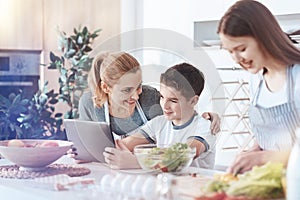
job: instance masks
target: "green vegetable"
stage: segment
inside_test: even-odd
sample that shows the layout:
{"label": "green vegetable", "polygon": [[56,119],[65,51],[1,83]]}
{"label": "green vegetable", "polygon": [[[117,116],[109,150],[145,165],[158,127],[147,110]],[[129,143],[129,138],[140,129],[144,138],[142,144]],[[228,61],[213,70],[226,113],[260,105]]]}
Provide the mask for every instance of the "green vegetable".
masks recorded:
{"label": "green vegetable", "polygon": [[161,171],[168,172],[173,172],[181,170],[191,159],[191,154],[192,150],[187,144],[183,143],[177,143],[168,148],[154,148],[149,151],[147,155],[148,155],[146,159],[145,157],[144,163],[148,168],[153,169],[160,169]]}
{"label": "green vegetable", "polygon": [[223,192],[227,190],[229,186],[229,183],[222,181],[216,180],[212,180],[206,184],[202,189],[203,192],[207,194],[209,194],[217,192]]}
{"label": "green vegetable", "polygon": [[269,199],[280,198],[284,196],[283,192],[283,188],[281,183],[283,167],[283,164],[279,163],[270,163],[270,162],[260,167],[256,166],[250,171],[238,176],[238,181],[232,181],[228,182],[214,179],[205,185],[201,190],[206,194],[225,192],[229,196],[233,196],[237,197],[242,196],[246,197],[250,199]]}
{"label": "green vegetable", "polygon": [[279,163],[268,163],[259,167],[255,167],[250,171],[244,174],[239,176],[239,180],[231,183],[230,186],[226,192],[228,195],[237,196],[246,196],[252,198],[277,198],[283,196],[283,190],[281,182],[282,172],[283,168],[283,164]]}
{"label": "green vegetable", "polygon": [[240,181],[235,182],[231,185],[230,186],[227,191],[227,194],[231,196],[246,196],[252,198],[258,198],[262,199],[266,198],[268,199],[282,197],[283,195],[283,191],[280,183],[276,181],[273,179],[269,180],[245,181],[238,182]]}

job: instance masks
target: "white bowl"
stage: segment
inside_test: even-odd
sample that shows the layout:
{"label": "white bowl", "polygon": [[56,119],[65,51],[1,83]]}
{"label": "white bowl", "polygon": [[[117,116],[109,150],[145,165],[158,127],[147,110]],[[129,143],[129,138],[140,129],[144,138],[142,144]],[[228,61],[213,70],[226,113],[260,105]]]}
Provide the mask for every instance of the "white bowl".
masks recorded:
{"label": "white bowl", "polygon": [[[66,153],[70,149],[73,144],[72,142],[59,140],[31,140],[23,139],[25,140],[20,139],[19,141],[23,142],[25,145],[24,147],[8,146],[10,140],[0,141],[0,153],[4,158],[21,167],[22,170],[26,170],[37,171],[44,169],[48,165],[52,163],[58,159]],[[44,142],[53,142],[58,144],[58,146],[44,146],[40,144],[46,144]]]}
{"label": "white bowl", "polygon": [[221,41],[219,40],[204,40],[202,41],[204,45],[209,46],[220,46],[221,45]]}

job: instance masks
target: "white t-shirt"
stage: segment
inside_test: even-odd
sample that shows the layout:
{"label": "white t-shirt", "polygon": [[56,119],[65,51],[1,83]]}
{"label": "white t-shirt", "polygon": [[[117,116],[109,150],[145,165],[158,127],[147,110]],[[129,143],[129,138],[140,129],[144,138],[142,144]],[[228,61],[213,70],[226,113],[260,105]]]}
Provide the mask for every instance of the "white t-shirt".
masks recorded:
{"label": "white t-shirt", "polygon": [[183,125],[179,126],[174,126],[171,121],[169,121],[163,116],[158,116],[151,120],[146,123],[141,129],[141,133],[145,135],[146,138],[149,138],[155,142],[158,146],[171,145],[177,143],[177,142],[186,143],[189,138],[193,138],[202,142],[206,147],[206,151],[204,152],[197,158],[193,161],[192,166],[200,167],[205,168],[214,168],[215,152],[215,148],[216,136],[212,135],[210,129],[210,121],[203,118],[196,113],[193,118]]}
{"label": "white t-shirt", "polygon": [[[285,85],[278,91],[274,92],[273,92],[269,90],[266,83],[264,79],[263,80],[262,87],[258,96],[257,101],[257,105],[258,105],[265,108],[273,107],[287,102],[288,101],[287,92],[287,82],[281,84]],[[296,106],[299,111],[300,107],[300,65],[298,64],[297,64],[292,67],[292,71],[291,72],[293,77],[294,83],[294,91],[292,91],[294,94],[294,99],[296,103]],[[258,88],[259,83],[263,75],[259,74],[255,74],[255,75],[250,76],[250,94],[251,98],[253,98]]]}

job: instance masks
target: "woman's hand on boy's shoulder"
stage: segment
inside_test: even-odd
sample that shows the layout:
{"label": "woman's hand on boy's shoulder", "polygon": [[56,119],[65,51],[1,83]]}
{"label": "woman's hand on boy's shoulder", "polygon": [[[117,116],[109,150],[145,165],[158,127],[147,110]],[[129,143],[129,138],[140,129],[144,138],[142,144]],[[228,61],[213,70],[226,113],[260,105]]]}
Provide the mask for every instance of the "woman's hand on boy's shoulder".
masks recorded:
{"label": "woman's hand on boy's shoulder", "polygon": [[211,121],[211,125],[210,127],[212,134],[217,134],[220,130],[221,119],[220,118],[218,114],[217,113],[209,112],[204,112],[202,115],[203,118],[207,120],[210,120]]}

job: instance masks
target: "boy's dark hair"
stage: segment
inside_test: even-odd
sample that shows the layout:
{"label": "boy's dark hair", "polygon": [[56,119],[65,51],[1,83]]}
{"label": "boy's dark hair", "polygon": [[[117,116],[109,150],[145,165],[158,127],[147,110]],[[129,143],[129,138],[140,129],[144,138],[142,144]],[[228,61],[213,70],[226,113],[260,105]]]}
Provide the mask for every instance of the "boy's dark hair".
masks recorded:
{"label": "boy's dark hair", "polygon": [[176,90],[180,91],[182,95],[186,97],[188,99],[196,95],[200,96],[200,95],[204,88],[205,81],[203,73],[195,67],[190,64],[186,63],[181,63],[169,68],[165,73],[161,74],[160,79],[160,83],[165,85],[169,87],[175,88]]}

